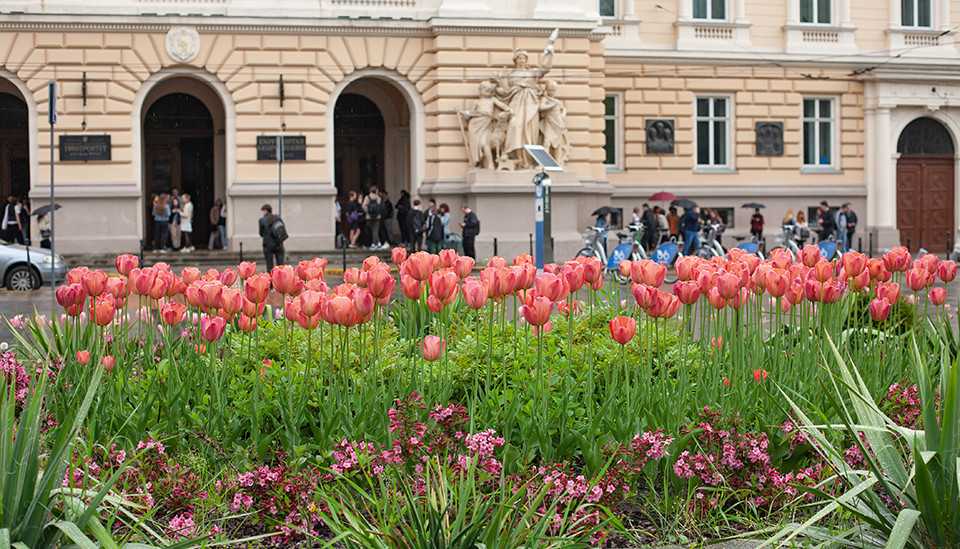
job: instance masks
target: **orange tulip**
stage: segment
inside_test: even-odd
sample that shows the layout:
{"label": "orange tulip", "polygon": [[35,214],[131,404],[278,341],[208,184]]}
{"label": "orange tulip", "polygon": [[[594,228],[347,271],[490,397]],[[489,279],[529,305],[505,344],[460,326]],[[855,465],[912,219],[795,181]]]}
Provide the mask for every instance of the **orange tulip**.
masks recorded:
{"label": "orange tulip", "polygon": [[94,271],[89,271],[83,274],[80,280],[80,282],[86,294],[93,297],[100,296],[105,290],[107,278],[106,274],[101,270]]}
{"label": "orange tulip", "polygon": [[857,277],[866,267],[867,258],[865,254],[854,252],[848,252],[842,255],[842,262],[848,276],[851,277]]}
{"label": "orange tulip", "polygon": [[255,303],[244,297],[243,300],[242,312],[247,316],[253,318],[258,317],[262,315],[265,308],[265,303]]}
{"label": "orange tulip", "polygon": [[683,304],[690,305],[697,302],[701,294],[700,295],[699,285],[694,281],[679,281],[674,284],[674,293]]}
{"label": "orange tulip", "polygon": [[834,264],[829,262],[822,260],[814,265],[813,270],[815,278],[821,283],[829,280],[833,277],[834,271]]}
{"label": "orange tulip", "polygon": [[361,285],[361,271],[356,268],[349,268],[344,270],[342,277],[345,283],[350,284]]}
{"label": "orange tulip", "polygon": [[87,350],[81,350],[76,352],[76,356],[78,363],[82,366],[86,366],[90,361],[91,357],[91,353]]}
{"label": "orange tulip", "polygon": [[770,373],[765,370],[757,369],[753,371],[753,376],[756,382],[759,383],[767,378]]}
{"label": "orange tulip", "polygon": [[718,336],[711,339],[711,346],[715,349],[719,350],[723,345],[723,340],[722,336]]}
{"label": "orange tulip", "polygon": [[906,271],[910,264],[911,254],[906,248],[901,246],[893,249],[883,255],[883,262],[886,269],[892,273]]}
{"label": "orange tulip", "polygon": [[521,307],[521,312],[525,320],[533,326],[543,326],[549,319],[554,305],[552,300],[541,295],[538,295],[532,298],[529,305],[526,304]]}
{"label": "orange tulip", "polygon": [[683,281],[693,280],[694,276],[694,268],[700,261],[700,259],[693,255],[689,256],[685,256],[678,258],[675,262],[675,270],[678,280]]}
{"label": "orange tulip", "polygon": [[188,286],[192,284],[202,276],[198,268],[192,267],[185,267],[181,272],[181,278],[184,284]]}
{"label": "orange tulip", "polygon": [[229,314],[232,315],[236,314],[242,310],[244,297],[240,291],[229,288],[223,288],[220,295],[220,302],[219,307]]}
{"label": "orange tulip", "polygon": [[421,291],[421,282],[408,275],[401,275],[401,287],[405,297],[411,300],[415,300],[419,299]]}
{"label": "orange tulip", "polygon": [[246,333],[251,333],[257,329],[258,323],[258,317],[251,317],[245,314],[243,314],[238,317],[238,326],[240,330]]}
{"label": "orange tulip", "polygon": [[114,320],[115,312],[115,306],[112,299],[99,298],[95,301],[94,308],[94,322],[99,326],[107,326]]}
{"label": "orange tulip", "polygon": [[869,306],[870,317],[876,322],[882,322],[888,318],[891,307],[890,302],[885,299],[876,299],[872,300]]}
{"label": "orange tulip", "polygon": [[334,324],[345,326],[352,326],[358,323],[357,318],[358,316],[353,298],[338,295],[325,301],[323,306],[327,311],[327,316],[332,320]]}
{"label": "orange tulip", "polygon": [[[775,249],[770,252],[770,260],[774,267],[785,271],[793,262],[792,254],[788,250],[780,248],[781,249]],[[819,256],[819,252],[817,250],[817,256]]]}
{"label": "orange tulip", "polygon": [[202,336],[206,341],[211,342],[219,340],[223,335],[225,331],[226,321],[222,318],[218,316],[213,316],[205,315],[201,318],[200,325],[200,331]]}
{"label": "orange tulip", "polygon": [[271,272],[271,277],[274,289],[281,294],[286,295],[295,293],[297,287],[296,282],[297,278],[292,266],[288,265],[274,267]]}
{"label": "orange tulip", "polygon": [[739,275],[731,273],[724,273],[718,277],[716,287],[720,296],[721,297],[728,300],[737,295],[741,287]]}
{"label": "orange tulip", "polygon": [[395,265],[399,266],[405,262],[407,257],[407,249],[400,247],[396,247],[391,250],[391,260]]}
{"label": "orange tulip", "polygon": [[284,297],[284,318],[290,322],[296,322],[298,314],[300,314],[300,301],[289,297]]}
{"label": "orange tulip", "polygon": [[945,287],[937,287],[930,290],[929,295],[929,299],[931,303],[935,306],[940,306],[944,304],[946,297],[947,292]]}
{"label": "orange tulip", "polygon": [[453,266],[453,270],[461,280],[470,275],[475,265],[475,261],[473,258],[466,256],[458,256]]}
{"label": "orange tulip", "polygon": [[823,284],[816,280],[806,280],[803,286],[804,295],[809,302],[819,302],[822,300]]}
{"label": "orange tulip", "polygon": [[831,282],[824,283],[822,287],[822,297],[823,303],[833,303],[838,302],[842,294],[841,287],[839,283],[835,281],[829,281]]}
{"label": "orange tulip", "polygon": [[458,255],[455,250],[451,249],[442,249],[438,254],[439,260],[439,264],[441,268],[452,268],[457,259]]}
{"label": "orange tulip", "polygon": [[582,265],[568,263],[561,267],[561,276],[563,276],[571,292],[575,292],[582,288],[585,280]]}
{"label": "orange tulip", "polygon": [[635,320],[628,317],[618,316],[610,320],[609,325],[611,336],[616,342],[622,345],[626,345],[635,335],[637,325]]}
{"label": "orange tulip", "polygon": [[766,279],[766,289],[771,296],[778,298],[784,296],[790,284],[790,279],[786,273],[771,270],[767,272]]}
{"label": "orange tulip", "polygon": [[[435,272],[429,277],[430,293],[445,304],[451,304],[456,297],[459,286],[459,278],[456,273],[450,270],[444,270]],[[511,285],[510,292],[513,290]]]}
{"label": "orange tulip", "polygon": [[522,253],[514,257],[513,262],[514,266],[521,266],[525,264],[535,265],[535,258],[527,254]]}
{"label": "orange tulip", "polygon": [[721,296],[717,287],[712,287],[709,291],[707,295],[711,307],[718,310],[724,308],[726,305],[726,299]]}
{"label": "orange tulip", "polygon": [[220,306],[220,297],[223,290],[223,285],[218,281],[216,282],[202,282],[197,286],[198,288],[200,304],[205,308],[209,310]]}
{"label": "orange tulip", "polygon": [[870,275],[868,270],[864,269],[858,276],[854,277],[853,281],[853,285],[854,291],[861,291],[867,287],[870,283]]}
{"label": "orange tulip", "polygon": [[116,277],[112,277],[107,279],[105,287],[105,292],[117,298],[122,299],[128,297],[129,291],[126,278]]}
{"label": "orange tulip", "polygon": [[242,261],[244,262],[239,263],[238,268],[239,277],[245,281],[251,277],[256,273],[257,264],[254,262]]}
{"label": "orange tulip", "polygon": [[115,366],[115,358],[111,355],[106,355],[101,360],[101,364],[103,368],[106,372],[110,372]]}
{"label": "orange tulip", "polygon": [[162,321],[169,326],[174,326],[180,324],[183,320],[187,310],[186,306],[182,304],[174,302],[164,303],[160,308],[160,316]]}
{"label": "orange tulip", "polygon": [[545,272],[535,279],[535,287],[538,294],[553,302],[563,300],[566,296],[564,290],[564,286],[559,276],[555,274]]}
{"label": "orange tulip", "polygon": [[270,281],[269,276],[265,274],[251,276],[245,281],[244,288],[245,297],[252,302],[257,303],[261,303],[265,301],[270,291]]}
{"label": "orange tulip", "polygon": [[81,304],[85,297],[82,287],[72,284],[70,285],[62,285],[58,287],[55,293],[55,297],[60,305],[65,308],[75,305],[78,299],[78,295],[84,297],[79,297]]}
{"label": "orange tulip", "polygon": [[184,294],[185,297],[190,306],[197,308],[201,307],[202,305],[199,292],[200,283],[194,283],[186,288]]}
{"label": "orange tulip", "polygon": [[[415,280],[420,281],[426,280],[435,269],[434,258],[429,253],[421,251],[415,253],[408,257],[404,265],[407,269],[407,274]],[[437,256],[437,263],[439,263],[439,259]]]}
{"label": "orange tulip", "polygon": [[934,254],[926,253],[913,263],[916,268],[918,262],[930,275],[934,275],[937,273],[937,269],[939,262],[939,258]]}
{"label": "orange tulip", "polygon": [[899,298],[900,286],[898,283],[879,283],[875,289],[875,294],[877,299],[885,299],[892,304],[897,302]]}
{"label": "orange tulip", "polygon": [[438,361],[445,349],[445,341],[434,335],[427,335],[423,340],[421,346],[421,350],[424,360],[431,362]]}
{"label": "orange tulip", "polygon": [[430,294],[427,299],[427,305],[429,310],[434,313],[438,314],[442,312],[445,306],[445,304],[434,295]]}
{"label": "orange tulip", "polygon": [[729,300],[728,303],[732,309],[737,310],[741,309],[745,305],[749,302],[750,295],[749,291],[745,288],[741,288],[738,293]]}
{"label": "orange tulip", "polygon": [[147,296],[154,300],[158,300],[165,296],[169,288],[170,280],[164,276],[159,275],[154,279],[153,283],[146,293]]}
{"label": "orange tulip", "polygon": [[301,312],[307,316],[314,316],[320,313],[321,301],[321,294],[315,291],[307,290],[300,294],[299,299]]}
{"label": "orange tulip", "polygon": [[128,254],[122,254],[116,257],[115,264],[117,270],[121,275],[128,276],[131,271],[139,266],[139,256]]}
{"label": "orange tulip", "polygon": [[643,282],[648,285],[657,288],[661,286],[665,278],[666,272],[667,271],[665,266],[648,259],[647,261],[641,261],[641,274]]}
{"label": "orange tulip", "polygon": [[819,247],[815,245],[812,244],[804,246],[800,253],[800,259],[804,266],[812,268],[822,259]]}
{"label": "orange tulip", "polygon": [[507,265],[506,261],[503,257],[497,256],[493,256],[488,262],[488,267],[497,268],[505,268]]}
{"label": "orange tulip", "polygon": [[296,320],[301,327],[306,330],[312,330],[316,328],[319,324],[320,318],[319,314],[311,316],[304,314],[302,311],[298,313]]}

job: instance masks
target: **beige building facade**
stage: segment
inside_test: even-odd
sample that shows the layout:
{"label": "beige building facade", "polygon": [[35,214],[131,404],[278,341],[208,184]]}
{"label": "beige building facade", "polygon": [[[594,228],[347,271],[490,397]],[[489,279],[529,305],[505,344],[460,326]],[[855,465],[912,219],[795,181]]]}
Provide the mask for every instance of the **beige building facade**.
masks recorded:
{"label": "beige building facade", "polygon": [[[559,259],[575,252],[594,208],[609,203],[628,212],[661,189],[721,211],[734,234],[747,234],[749,214],[742,202],[766,203],[767,235],[775,235],[784,212],[850,201],[861,219],[857,236],[873,235],[877,250],[908,238],[934,251],[945,251],[960,212],[955,142],[960,133],[960,61],[953,28],[960,23],[960,0],[899,0],[879,5],[861,0],[789,0],[782,2],[735,0],[369,0],[22,1],[0,0],[0,189],[5,194],[29,194],[35,206],[49,200],[51,171],[48,82],[56,82],[59,96],[53,143],[57,251],[132,252],[152,239],[150,196],[176,188],[194,195],[194,245],[205,246],[210,229],[209,210],[218,198],[225,204],[227,247],[259,250],[256,220],[262,203],[280,206],[290,234],[288,249],[331,249],[338,230],[334,203],[345,192],[379,185],[396,200],[401,191],[451,204],[457,226],[459,203],[469,202],[482,221],[478,254],[489,257],[496,238],[500,254],[527,252],[533,227],[533,170],[478,168],[469,161],[462,111],[477,101],[479,85],[512,66],[517,48],[528,50],[531,66],[542,66],[548,35],[559,29],[550,68],[538,84],[556,81],[570,147],[564,173],[553,175],[553,234]],[[270,160],[269,136],[298,137],[302,159]],[[64,143],[100,143],[109,135],[109,157],[60,156]]]}

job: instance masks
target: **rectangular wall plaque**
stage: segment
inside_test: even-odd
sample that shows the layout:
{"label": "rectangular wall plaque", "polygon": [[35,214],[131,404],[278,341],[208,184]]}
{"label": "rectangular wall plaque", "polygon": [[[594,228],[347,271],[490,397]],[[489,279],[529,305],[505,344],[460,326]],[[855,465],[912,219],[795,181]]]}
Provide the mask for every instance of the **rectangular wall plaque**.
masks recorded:
{"label": "rectangular wall plaque", "polygon": [[59,161],[107,161],[111,160],[111,136],[107,135],[61,135],[59,138]]}
{"label": "rectangular wall plaque", "polygon": [[[284,156],[284,161],[299,160],[306,160],[306,140],[305,136],[283,136]],[[276,161],[276,142],[277,136],[257,136],[257,160],[261,161],[265,160]]]}

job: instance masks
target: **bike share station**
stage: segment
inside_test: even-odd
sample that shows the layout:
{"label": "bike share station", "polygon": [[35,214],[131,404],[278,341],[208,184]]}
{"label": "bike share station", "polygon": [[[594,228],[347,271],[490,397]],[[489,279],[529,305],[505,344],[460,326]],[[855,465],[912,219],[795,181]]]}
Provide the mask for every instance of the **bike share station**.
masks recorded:
{"label": "bike share station", "polygon": [[563,168],[542,146],[534,145],[525,145],[524,148],[540,167],[541,171],[534,176],[533,180],[535,192],[535,258],[537,270],[542,272],[544,265],[554,262],[551,215],[551,189],[552,183],[547,172],[563,172]]}

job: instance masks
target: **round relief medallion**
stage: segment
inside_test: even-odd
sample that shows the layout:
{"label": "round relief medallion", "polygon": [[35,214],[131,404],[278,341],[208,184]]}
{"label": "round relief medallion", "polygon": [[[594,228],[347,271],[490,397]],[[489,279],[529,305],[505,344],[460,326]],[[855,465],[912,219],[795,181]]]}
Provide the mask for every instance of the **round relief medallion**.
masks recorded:
{"label": "round relief medallion", "polygon": [[173,27],[168,32],[166,36],[166,50],[171,59],[177,62],[183,63],[187,63],[195,59],[199,53],[200,45],[200,38],[198,33],[194,28],[188,27]]}

